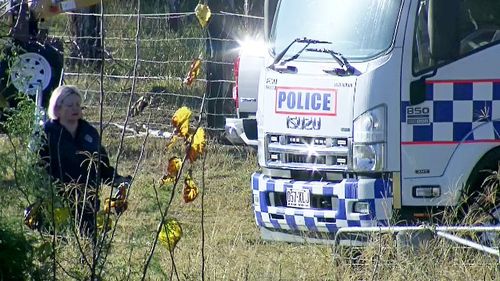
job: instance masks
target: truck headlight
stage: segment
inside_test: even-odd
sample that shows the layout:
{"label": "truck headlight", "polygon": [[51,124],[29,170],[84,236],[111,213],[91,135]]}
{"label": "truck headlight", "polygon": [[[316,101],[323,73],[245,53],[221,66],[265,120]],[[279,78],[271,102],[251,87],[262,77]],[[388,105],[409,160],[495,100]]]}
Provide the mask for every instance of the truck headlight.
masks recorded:
{"label": "truck headlight", "polygon": [[358,171],[381,171],[384,167],[385,150],[384,148],[386,140],[386,109],[385,105],[381,105],[370,110],[364,113],[354,120],[353,129],[354,127],[354,133],[352,155],[353,170]]}
{"label": "truck headlight", "polygon": [[353,169],[359,171],[381,171],[384,166],[384,144],[378,143],[380,144],[353,144]]}

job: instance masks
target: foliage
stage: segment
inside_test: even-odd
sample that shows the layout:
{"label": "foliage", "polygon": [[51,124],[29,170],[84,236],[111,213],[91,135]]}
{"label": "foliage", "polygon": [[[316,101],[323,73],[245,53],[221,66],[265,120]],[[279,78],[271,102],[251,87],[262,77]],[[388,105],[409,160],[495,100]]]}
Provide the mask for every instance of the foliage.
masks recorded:
{"label": "foliage", "polygon": [[16,224],[6,221],[0,217],[0,280],[22,280],[26,279],[33,264],[33,249],[30,242],[19,227],[15,227]]}
{"label": "foliage", "polygon": [[35,123],[33,112],[35,112],[35,106],[33,101],[25,96],[19,95],[17,98],[19,101],[17,108],[9,110],[7,114],[7,120],[1,124],[8,138],[7,149],[3,150],[1,155],[4,160],[0,162],[0,170],[2,173],[0,179],[7,179],[14,177],[15,187],[21,190],[27,203],[34,198],[39,197],[45,192],[42,187],[46,184],[47,180],[46,174],[42,172],[42,168],[38,163],[39,159],[36,149],[40,144],[40,129],[39,125]]}
{"label": "foliage", "polygon": [[4,125],[7,130],[7,133],[23,142],[22,145],[27,145],[29,140],[29,136],[32,132],[34,128],[33,112],[35,112],[35,106],[34,102],[30,99],[23,95],[19,95],[15,98],[19,101],[17,108],[11,109],[8,115],[7,121]]}

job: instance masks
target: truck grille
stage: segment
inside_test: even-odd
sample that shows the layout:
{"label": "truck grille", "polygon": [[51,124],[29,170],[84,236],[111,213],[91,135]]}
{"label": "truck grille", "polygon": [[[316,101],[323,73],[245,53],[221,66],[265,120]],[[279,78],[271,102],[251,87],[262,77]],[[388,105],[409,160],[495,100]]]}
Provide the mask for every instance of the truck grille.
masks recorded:
{"label": "truck grille", "polygon": [[268,134],[266,137],[266,160],[268,167],[286,168],[295,169],[319,170],[332,171],[347,170],[350,163],[349,154],[350,140],[346,138],[335,138],[313,137],[286,135]]}

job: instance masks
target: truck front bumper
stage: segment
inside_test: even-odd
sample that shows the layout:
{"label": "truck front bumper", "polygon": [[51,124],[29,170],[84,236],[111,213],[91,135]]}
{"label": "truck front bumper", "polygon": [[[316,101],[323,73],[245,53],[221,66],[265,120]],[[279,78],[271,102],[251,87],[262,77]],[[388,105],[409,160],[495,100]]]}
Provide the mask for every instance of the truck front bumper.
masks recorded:
{"label": "truck front bumper", "polygon": [[[392,181],[382,179],[345,179],[339,182],[318,182],[295,181],[288,179],[274,179],[259,173],[253,173],[251,181],[253,196],[253,205],[256,224],[263,230],[263,239],[294,241],[289,239],[281,239],[276,236],[270,236],[264,237],[264,233],[273,232],[286,233],[287,236],[301,236],[311,234],[323,234],[324,238],[336,233],[337,229],[344,227],[363,226],[387,226],[392,214]],[[308,189],[311,195],[317,203],[308,208],[287,207],[286,192],[288,188],[301,189]],[[355,202],[366,202],[368,206],[367,211],[360,213],[355,211]]]}

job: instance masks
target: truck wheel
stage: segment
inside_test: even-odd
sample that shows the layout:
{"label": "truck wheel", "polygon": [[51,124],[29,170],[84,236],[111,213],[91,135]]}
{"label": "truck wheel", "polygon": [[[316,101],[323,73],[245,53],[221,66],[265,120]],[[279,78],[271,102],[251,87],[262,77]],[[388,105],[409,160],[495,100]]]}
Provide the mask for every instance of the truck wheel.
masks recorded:
{"label": "truck wheel", "polygon": [[485,184],[485,180],[491,177],[493,173],[500,171],[500,148],[495,148],[488,152],[481,158],[473,169],[466,183],[465,190],[463,191],[464,197],[461,203],[467,210],[467,206],[472,206],[477,200],[480,195],[484,193]]}
{"label": "truck wheel", "polygon": [[[63,55],[50,44],[41,45],[37,41],[24,44],[18,44],[19,48],[14,48],[3,50],[7,60],[2,61],[0,67],[0,89],[4,89],[1,94],[8,100],[10,107],[15,107],[18,103],[13,97],[18,93],[27,93],[31,98],[35,98],[37,84],[40,84],[42,89],[42,104],[45,108],[48,104],[52,90],[58,86],[63,66]],[[17,55],[13,55],[15,50]]]}
{"label": "truck wheel", "polygon": [[[484,174],[482,174],[476,172],[474,181],[476,185],[472,185],[472,193],[470,193],[469,202],[464,220],[465,223],[474,225],[489,226],[500,226],[500,167],[498,163],[498,158],[494,153],[484,156],[489,161],[480,166],[487,168],[482,170]],[[478,240],[482,243],[489,246],[498,245],[500,242],[500,234],[497,232],[484,232],[482,233],[478,233]]]}
{"label": "truck wheel", "polygon": [[[500,192],[497,190],[490,193],[486,193],[480,196],[479,200],[470,208],[466,222],[469,221],[474,225],[481,226],[500,226],[500,199],[499,201]],[[496,232],[478,232],[477,235],[477,240],[484,245],[492,247],[497,247],[500,243],[500,233]],[[498,190],[498,184],[494,185]]]}

